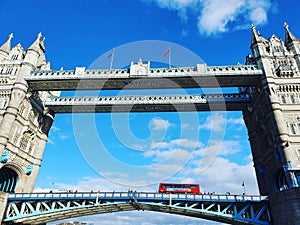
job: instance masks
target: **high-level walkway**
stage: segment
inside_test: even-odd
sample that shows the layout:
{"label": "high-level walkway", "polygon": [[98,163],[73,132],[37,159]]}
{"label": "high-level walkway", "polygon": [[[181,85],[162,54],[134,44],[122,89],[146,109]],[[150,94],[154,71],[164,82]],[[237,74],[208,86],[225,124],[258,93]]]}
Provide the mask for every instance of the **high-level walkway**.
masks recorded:
{"label": "high-level walkway", "polygon": [[176,214],[234,224],[255,224],[270,225],[270,219],[268,205],[268,198],[263,196],[231,195],[199,194],[200,195],[188,194],[179,194],[127,191],[129,192],[108,192],[86,193],[88,192],[74,193],[63,192],[55,193],[8,194],[7,208],[2,222],[9,223],[34,224],[44,224],[48,222],[69,218],[94,214],[111,213],[136,210],[143,211],[154,211],[172,214]]}
{"label": "high-level walkway", "polygon": [[195,67],[172,68],[168,69],[164,68],[150,69],[144,73],[140,74],[136,74],[133,70],[129,69],[99,70],[85,70],[85,68],[78,67],[76,70],[58,70],[60,71],[46,70],[41,71],[39,70],[33,71],[24,78],[33,90],[85,90],[89,89],[100,90],[132,89],[175,88],[186,88],[229,87],[254,86],[258,84],[261,78],[263,72],[254,65],[219,66],[208,66],[200,64]]}
{"label": "high-level walkway", "polygon": [[56,113],[97,112],[148,112],[165,111],[169,112],[180,111],[232,111],[241,110],[249,106],[251,96],[247,93],[223,93],[222,88],[229,87],[249,87],[258,86],[263,72],[254,65],[216,66],[207,66],[204,64],[199,64],[194,67],[170,68],[160,68],[152,69],[148,66],[142,74],[137,74],[133,66],[139,66],[143,69],[142,65],[132,65],[129,69],[101,70],[87,70],[83,67],[78,67],[74,70],[63,70],[55,71],[39,70],[33,71],[24,78],[32,90],[37,91],[45,90],[49,91],[84,90],[113,90],[152,89],[175,89],[196,88],[200,89],[205,88],[212,88],[217,89],[213,93],[192,95],[188,94],[174,95],[150,95],[128,96],[84,96],[80,91],[77,96],[59,97],[49,97],[45,103],[46,107]]}

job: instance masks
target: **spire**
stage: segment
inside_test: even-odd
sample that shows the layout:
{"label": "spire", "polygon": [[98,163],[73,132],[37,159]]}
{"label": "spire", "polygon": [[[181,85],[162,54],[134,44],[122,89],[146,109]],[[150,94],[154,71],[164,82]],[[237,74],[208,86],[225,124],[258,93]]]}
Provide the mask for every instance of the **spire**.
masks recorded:
{"label": "spire", "polygon": [[251,27],[252,31],[252,37],[251,46],[258,43],[262,43],[266,44],[268,41],[261,35],[259,31],[257,31],[255,26],[252,23]]}
{"label": "spire", "polygon": [[288,24],[285,22],[284,25],[285,31],[286,29],[285,41],[285,45],[286,47],[291,43],[294,41],[300,41],[290,32]]}
{"label": "spire", "polygon": [[40,46],[43,52],[45,52],[45,47],[44,40],[45,42],[45,37],[43,37],[43,38],[40,42]]}
{"label": "spire", "polygon": [[28,49],[29,50],[33,50],[39,53],[41,48],[41,39],[40,41],[42,34],[40,31],[37,36],[37,38]]}
{"label": "spire", "polygon": [[256,27],[252,24],[251,26],[252,32],[252,38],[251,45],[255,44],[259,42],[260,42],[260,36],[259,38],[260,34],[256,31]]}
{"label": "spire", "polygon": [[10,53],[11,45],[11,40],[13,37],[13,33],[11,33],[8,37],[7,41],[0,47],[0,51],[2,51],[8,54]]}

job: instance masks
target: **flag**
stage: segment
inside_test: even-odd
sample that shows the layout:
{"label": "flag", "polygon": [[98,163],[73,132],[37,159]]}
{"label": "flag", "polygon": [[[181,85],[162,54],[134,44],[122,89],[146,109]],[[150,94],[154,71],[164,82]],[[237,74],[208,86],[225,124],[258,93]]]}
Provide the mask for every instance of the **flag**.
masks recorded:
{"label": "flag", "polygon": [[167,54],[171,53],[170,52],[170,48],[168,48],[164,53],[162,56],[163,59]]}
{"label": "flag", "polygon": [[114,49],[112,49],[110,53],[105,57],[108,58],[108,59],[112,57],[114,53]]}
{"label": "flag", "polygon": [[108,59],[110,59],[110,68],[109,68],[111,71],[114,57],[114,48],[113,48],[110,53],[105,57]]}

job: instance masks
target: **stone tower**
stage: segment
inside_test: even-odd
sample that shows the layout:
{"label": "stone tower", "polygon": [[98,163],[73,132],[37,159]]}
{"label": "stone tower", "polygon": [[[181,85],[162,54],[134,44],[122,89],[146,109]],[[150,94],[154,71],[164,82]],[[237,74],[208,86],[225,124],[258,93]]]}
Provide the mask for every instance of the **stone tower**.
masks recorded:
{"label": "stone tower", "polygon": [[260,86],[249,90],[252,94],[252,99],[251,106],[247,110],[243,111],[244,120],[247,127],[259,189],[261,195],[269,195],[271,214],[275,225],[284,224],[299,224],[300,218],[300,150],[300,42],[290,31],[287,24],[284,24],[286,34],[284,43],[279,37],[273,35],[268,41],[252,25],[252,35],[251,48],[254,56],[249,55],[246,59],[246,64],[257,64],[258,67],[263,70],[263,75]]}
{"label": "stone tower", "polygon": [[47,139],[48,132],[53,122],[53,115],[46,111],[42,103],[51,92],[33,92],[29,90],[26,82],[23,77],[34,69],[49,70],[51,65],[45,61],[45,53],[44,39],[41,39],[41,34],[38,34],[37,38],[25,52],[20,43],[11,49],[11,40],[14,36],[10,34],[7,41],[0,47],[0,191],[5,192],[32,192],[41,162],[44,149]]}
{"label": "stone tower", "polygon": [[299,92],[300,88],[300,41],[289,31],[287,23],[284,25],[286,32],[285,43],[278,37],[274,35],[268,40],[262,37],[253,25],[252,28],[252,37],[251,48],[254,56],[247,56],[246,64],[256,64],[264,73],[260,87],[252,90],[253,94],[253,98],[252,106],[248,110],[243,112],[245,122],[247,127],[259,187],[261,195],[268,195],[281,190],[298,187],[300,179],[300,107],[300,96]]}

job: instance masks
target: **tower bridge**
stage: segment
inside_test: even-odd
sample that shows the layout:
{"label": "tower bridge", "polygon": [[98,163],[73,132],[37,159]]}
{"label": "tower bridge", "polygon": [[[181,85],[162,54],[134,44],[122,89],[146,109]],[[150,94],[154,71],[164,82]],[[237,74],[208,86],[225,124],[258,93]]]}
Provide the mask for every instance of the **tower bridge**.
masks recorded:
{"label": "tower bridge", "polygon": [[[26,52],[20,44],[11,48],[12,34],[0,48],[0,203],[0,217],[3,223],[34,223],[32,219],[36,218],[37,223],[44,223],[49,216],[57,219],[65,212],[68,217],[73,217],[80,212],[84,215],[99,213],[106,211],[137,210],[144,209],[179,214],[235,224],[286,224],[297,225],[300,220],[300,190],[299,186],[300,180],[300,107],[300,41],[296,38],[285,23],[285,42],[275,35],[266,40],[252,25],[251,49],[253,54],[246,57],[246,65],[224,66],[208,66],[201,64],[183,68],[169,68],[152,69],[141,62],[131,65],[129,69],[113,70],[88,70],[79,67],[72,71],[52,71],[45,57],[45,45],[40,33]],[[163,195],[150,194],[145,196],[139,193],[135,196],[121,193],[117,196],[110,196],[106,193],[102,196],[87,196],[83,193],[75,195],[60,196],[43,194],[39,195],[30,194],[33,189],[50,129],[56,113],[75,112],[168,111],[212,111],[221,110],[241,110],[247,128],[260,194],[265,197],[246,199],[244,197],[231,199],[223,196],[218,196],[214,199],[204,196],[195,196],[188,200],[186,196],[170,196],[163,200]],[[223,93],[171,95],[111,96],[70,96],[60,97],[58,91],[71,90],[101,90],[183,88],[223,88],[226,87],[235,87],[238,93]]]}

